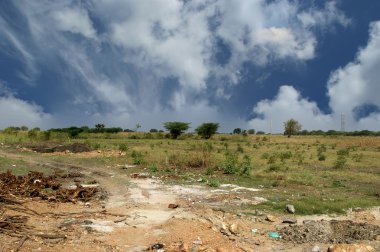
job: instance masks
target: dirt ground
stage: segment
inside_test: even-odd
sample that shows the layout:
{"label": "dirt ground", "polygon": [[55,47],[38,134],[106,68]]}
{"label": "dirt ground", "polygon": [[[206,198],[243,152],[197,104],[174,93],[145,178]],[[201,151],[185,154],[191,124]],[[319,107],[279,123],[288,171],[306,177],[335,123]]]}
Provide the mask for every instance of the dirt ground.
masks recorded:
{"label": "dirt ground", "polygon": [[[222,185],[217,189],[199,185],[167,185],[159,178],[151,177],[146,173],[130,174],[120,168],[104,170],[98,167],[74,166],[87,180],[96,180],[104,197],[96,197],[86,202],[79,200],[68,202],[60,202],[45,200],[38,197],[26,197],[14,195],[6,195],[13,200],[9,202],[0,199],[0,251],[145,251],[149,250],[162,251],[310,251],[317,246],[323,251],[327,251],[328,246],[335,243],[359,243],[368,244],[380,252],[380,208],[362,209],[350,212],[342,216],[296,216],[288,214],[279,215],[264,213],[257,211],[250,214],[225,212],[227,205],[259,204],[267,199],[259,197],[260,189],[239,187],[234,185]],[[49,165],[63,171],[69,167],[50,162]],[[268,232],[277,232],[282,238],[270,238]],[[296,224],[284,224],[283,219],[296,219]],[[48,165],[42,161],[30,159],[29,162],[34,164]],[[79,187],[81,182],[77,180]]]}

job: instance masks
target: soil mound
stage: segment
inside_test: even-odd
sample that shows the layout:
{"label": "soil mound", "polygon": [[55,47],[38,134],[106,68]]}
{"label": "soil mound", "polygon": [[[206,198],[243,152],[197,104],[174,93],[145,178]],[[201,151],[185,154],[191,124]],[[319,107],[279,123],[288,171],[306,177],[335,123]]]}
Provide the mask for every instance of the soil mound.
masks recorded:
{"label": "soil mound", "polygon": [[79,143],[72,143],[74,144],[64,145],[44,144],[37,145],[31,146],[26,146],[30,149],[37,152],[42,153],[64,152],[68,151],[69,152],[76,153],[87,152],[91,151],[91,149],[87,144]]}

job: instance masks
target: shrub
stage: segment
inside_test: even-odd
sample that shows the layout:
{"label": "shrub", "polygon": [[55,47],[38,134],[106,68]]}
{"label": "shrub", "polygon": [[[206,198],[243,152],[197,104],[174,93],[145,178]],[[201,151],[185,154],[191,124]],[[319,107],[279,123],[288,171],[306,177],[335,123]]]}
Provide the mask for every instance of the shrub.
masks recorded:
{"label": "shrub", "polygon": [[143,153],[142,153],[138,151],[133,150],[131,154],[131,156],[133,160],[133,164],[136,165],[141,165],[145,163],[144,157]]}
{"label": "shrub", "polygon": [[154,173],[158,172],[158,166],[155,164],[153,164],[150,166],[149,167],[150,172]]}
{"label": "shrub", "polygon": [[251,175],[252,168],[251,159],[248,155],[246,155],[243,157],[243,161],[241,167],[241,174],[243,175],[247,175],[247,176]]}
{"label": "shrub", "polygon": [[195,129],[195,132],[203,138],[206,139],[208,139],[217,132],[219,125],[218,123],[203,123]]}
{"label": "shrub", "polygon": [[231,153],[227,153],[225,159],[225,160],[221,165],[221,167],[225,174],[233,174],[237,171],[238,159],[237,155]]}
{"label": "shrub", "polygon": [[220,186],[220,182],[219,181],[215,179],[211,179],[207,184],[211,187],[219,187]]}
{"label": "shrub", "polygon": [[321,161],[325,161],[326,159],[326,155],[323,153],[322,153],[318,155],[318,160]]}
{"label": "shrub", "polygon": [[120,144],[119,146],[119,150],[125,152],[127,152],[129,148],[127,145],[128,144]]}

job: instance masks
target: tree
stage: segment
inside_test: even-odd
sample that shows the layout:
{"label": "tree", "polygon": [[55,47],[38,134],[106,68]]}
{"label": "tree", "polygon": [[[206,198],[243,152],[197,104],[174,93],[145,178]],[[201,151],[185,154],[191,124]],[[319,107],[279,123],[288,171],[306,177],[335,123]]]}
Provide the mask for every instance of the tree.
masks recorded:
{"label": "tree", "polygon": [[190,123],[180,122],[175,121],[173,122],[165,122],[164,125],[165,129],[167,129],[170,133],[172,138],[175,139],[185,131],[190,128]]}
{"label": "tree", "polygon": [[211,136],[217,132],[219,125],[218,123],[203,123],[195,129],[195,132],[203,138],[205,139],[209,139]]}
{"label": "tree", "polygon": [[153,128],[154,129],[150,129],[151,134],[152,133],[154,133],[158,132],[158,130]]}
{"label": "tree", "polygon": [[288,121],[284,122],[284,135],[288,135],[286,136],[291,137],[291,135],[297,134],[301,129],[302,127],[300,123],[294,119],[289,119]]}
{"label": "tree", "polygon": [[24,125],[22,126],[21,127],[21,131],[28,131],[28,127]]}
{"label": "tree", "polygon": [[233,130],[233,134],[241,134],[242,131],[241,128],[236,128]]}
{"label": "tree", "polygon": [[100,123],[99,123],[95,125],[96,131],[99,132],[103,132],[105,127],[105,125]]}
{"label": "tree", "polygon": [[255,129],[250,129],[246,132],[248,132],[248,134],[253,135],[255,134]]}
{"label": "tree", "polygon": [[134,131],[138,132],[138,130],[142,127],[140,123],[137,123],[135,127],[136,127],[136,130]]}

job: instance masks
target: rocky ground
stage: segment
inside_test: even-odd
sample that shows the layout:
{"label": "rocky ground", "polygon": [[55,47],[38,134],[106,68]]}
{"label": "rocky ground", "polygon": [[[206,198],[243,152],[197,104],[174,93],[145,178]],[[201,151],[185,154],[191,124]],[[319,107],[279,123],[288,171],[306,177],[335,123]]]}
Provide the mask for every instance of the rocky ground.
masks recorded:
{"label": "rocky ground", "polygon": [[[20,184],[16,191],[6,191],[6,181],[1,182],[3,187],[0,199],[0,251],[178,251],[326,251],[330,245],[342,243],[353,244],[362,244],[370,246],[347,251],[380,251],[380,208],[351,211],[343,216],[299,216],[289,213],[273,214],[256,211],[250,213],[230,212],[225,210],[230,206],[249,204],[256,205],[266,200],[260,196],[260,189],[239,187],[231,184],[222,185],[216,189],[199,185],[170,185],[163,183],[161,178],[152,177],[144,173],[131,174],[118,167],[106,170],[102,168],[70,165],[63,167],[57,163],[38,161],[30,159],[30,163],[56,167],[59,175],[54,185],[60,184],[61,189],[48,187],[43,184],[44,178],[20,179]],[[36,196],[31,193],[36,187],[42,188]],[[91,188],[92,195],[78,192],[85,191]],[[94,181],[91,187],[82,181]],[[30,191],[24,190],[25,186],[34,189]],[[63,194],[70,200],[62,200]],[[336,248],[329,251],[344,251]],[[54,192],[62,189],[62,193]]]}

